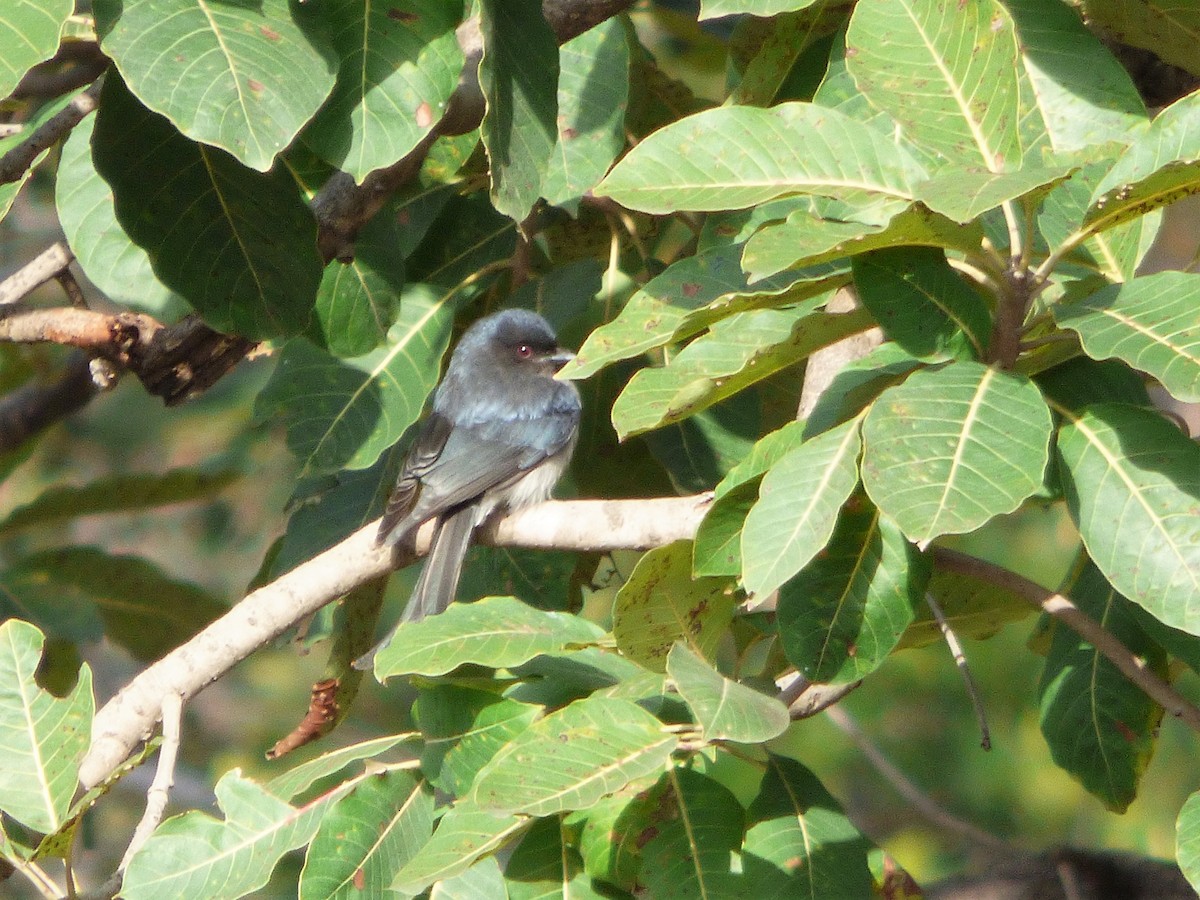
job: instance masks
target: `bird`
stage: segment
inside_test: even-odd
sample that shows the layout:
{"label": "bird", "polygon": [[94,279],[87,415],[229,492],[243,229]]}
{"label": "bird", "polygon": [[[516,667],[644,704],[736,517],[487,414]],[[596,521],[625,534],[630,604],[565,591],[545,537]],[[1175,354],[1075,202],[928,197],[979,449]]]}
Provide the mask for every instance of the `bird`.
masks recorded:
{"label": "bird", "polygon": [[[582,404],[577,387],[554,376],[574,355],[560,346],[551,325],[540,315],[524,308],[503,309],[476,321],[464,332],[434,393],[432,405],[408,451],[375,537],[378,546],[408,542],[425,522],[436,521],[435,531],[425,565],[400,621],[414,622],[444,611],[453,600],[463,564],[474,530],[497,510],[513,510],[546,500],[568,465],[577,441]],[[391,642],[396,630],[355,663],[356,668],[368,668],[376,653]]]}

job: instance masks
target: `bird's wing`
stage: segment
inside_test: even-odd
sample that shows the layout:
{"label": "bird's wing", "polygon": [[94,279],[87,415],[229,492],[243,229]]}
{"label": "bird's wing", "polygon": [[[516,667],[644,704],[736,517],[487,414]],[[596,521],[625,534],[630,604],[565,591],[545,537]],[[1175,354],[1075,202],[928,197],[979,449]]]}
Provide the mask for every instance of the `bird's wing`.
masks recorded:
{"label": "bird's wing", "polygon": [[529,470],[568,446],[576,423],[571,415],[544,415],[538,418],[451,425],[446,418],[435,413],[427,421],[410,451],[386,511],[379,533],[382,542],[392,534],[404,534],[421,523],[473,500],[490,490],[508,486]]}

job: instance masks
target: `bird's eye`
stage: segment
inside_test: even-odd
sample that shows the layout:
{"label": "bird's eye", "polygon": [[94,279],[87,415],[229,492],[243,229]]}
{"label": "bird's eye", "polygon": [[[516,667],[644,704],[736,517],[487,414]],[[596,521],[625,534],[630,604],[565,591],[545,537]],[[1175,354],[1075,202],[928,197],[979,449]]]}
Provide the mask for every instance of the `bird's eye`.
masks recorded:
{"label": "bird's eye", "polygon": [[516,347],[516,355],[521,359],[529,359],[533,354],[533,348],[527,344],[521,344]]}

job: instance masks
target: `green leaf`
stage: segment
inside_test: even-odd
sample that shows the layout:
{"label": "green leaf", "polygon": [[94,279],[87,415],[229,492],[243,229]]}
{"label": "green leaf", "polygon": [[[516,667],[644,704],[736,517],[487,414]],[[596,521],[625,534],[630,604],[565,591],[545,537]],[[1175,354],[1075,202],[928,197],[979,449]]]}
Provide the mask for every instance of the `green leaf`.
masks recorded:
{"label": "green leaf", "polygon": [[769,107],[779,101],[811,98],[821,77],[825,74],[835,31],[844,24],[851,5],[845,0],[815,0],[803,9],[794,1],[789,3],[776,2],[770,5],[786,7],[769,19],[742,17],[735,25],[728,45],[733,82],[726,101],[732,104]]}
{"label": "green leaf", "polygon": [[936,3],[931,0],[866,0],[856,5],[846,37],[846,66],[872,105],[887,112],[899,123],[911,141],[944,155],[948,160],[997,172],[1020,167],[1022,156],[1018,134],[1018,88],[1016,77],[1017,43],[1009,15],[995,0],[968,0],[955,4]]}
{"label": "green leaf", "polygon": [[1200,893],[1200,792],[1190,795],[1179,812],[1176,824],[1176,858],[1180,869],[1192,887]]}
{"label": "green leaf", "polygon": [[834,222],[815,218],[806,211],[795,211],[782,223],[768,224],[747,241],[741,264],[756,287],[759,281],[798,264],[814,266],[836,259],[853,256],[882,248],[921,246],[955,249],[967,253],[977,253],[984,234],[977,223],[960,225],[921,206],[914,206],[881,223]]}
{"label": "green leaf", "polygon": [[756,16],[765,17],[796,10],[804,9],[811,6],[820,0],[701,0],[700,6],[699,19],[703,20],[744,13]]}
{"label": "green leaf", "polygon": [[559,51],[555,37],[544,17],[540,0],[482,0],[480,10],[484,49],[478,76],[487,104],[482,133],[490,164],[492,201],[496,209],[519,223],[525,219],[541,194],[542,182],[557,142]]}
{"label": "green leaf", "polygon": [[687,541],[680,541],[645,553],[617,595],[613,613],[613,636],[621,653],[653,671],[663,672],[670,649],[677,640],[683,640],[702,657],[711,658],[717,643],[731,620],[736,601],[729,578],[692,578],[692,544]]}
{"label": "green leaf", "polygon": [[581,823],[578,845],[587,873],[597,880],[616,885],[626,890],[634,890],[641,875],[641,850],[650,829],[661,816],[662,802],[670,782],[665,775],[649,786],[637,782],[603,799],[585,811],[568,815],[565,821],[570,827]]}
{"label": "green leaf", "polygon": [[1200,93],[1193,92],[1160,112],[1142,135],[1132,142],[1095,189],[1083,225],[1084,233],[1093,234],[1162,206],[1200,190]]}
{"label": "green leaf", "polygon": [[903,537],[898,528],[866,503],[852,504],[844,510],[826,550],[781,588],[777,608],[780,643],[787,657],[808,681],[839,684],[854,682],[878,668],[897,645],[921,603],[930,575],[930,563]]}
{"label": "green leaf", "polygon": [[1200,447],[1154,411],[1117,404],[1096,404],[1077,414],[1062,411],[1067,419],[1059,434],[1057,447],[1068,506],[1091,558],[1114,588],[1166,624],[1193,634],[1200,632]]}
{"label": "green leaf", "polygon": [[[1150,760],[1163,709],[1126,678],[1108,659],[1065,625],[1057,623],[1039,687],[1041,728],[1056,763],[1075,777],[1112,812],[1123,813],[1136,796],[1138,783]],[[1075,598],[1076,604],[1160,677],[1166,678],[1167,655],[1145,636],[1135,620],[1132,605],[1106,582],[1098,569],[1090,561],[1063,591]]]}
{"label": "green leaf", "polygon": [[402,742],[417,737],[413,732],[367,740],[323,755],[293,768],[277,776],[266,783],[267,789],[275,796],[292,801],[319,781],[339,773],[355,762],[382,754]]}
{"label": "green leaf", "polygon": [[734,467],[716,487],[714,499],[697,531],[693,555],[693,573],[698,576],[726,575],[739,576],[742,570],[741,535],[746,517],[759,497],[759,483],[763,474],[790,450],[799,446],[802,440],[804,423],[792,421],[782,428],[767,434],[752,447],[740,464]]}
{"label": "green leaf", "polygon": [[431,839],[399,870],[390,888],[411,896],[418,894],[435,881],[452,877],[468,868],[483,856],[503,844],[514,834],[527,826],[530,820],[524,816],[496,813],[459,801],[441,819]]}
{"label": "green leaf", "polygon": [[752,825],[747,831],[742,849],[745,877],[755,888],[755,896],[817,900],[832,897],[869,897],[874,891],[867,856],[869,844],[813,774],[795,760],[772,755],[758,793],[749,810]]}
{"label": "green leaf", "polygon": [[600,900],[605,896],[592,887],[591,880],[583,870],[583,863],[572,836],[560,818],[552,817],[536,821],[517,846],[507,861],[504,874],[509,900]]}
{"label": "green leaf", "polygon": [[[993,636],[1005,625],[1027,618],[1037,610],[1027,600],[987,579],[952,572],[942,568],[935,568],[926,586],[927,594],[937,602],[951,628],[961,638],[987,639]],[[942,643],[945,639],[939,624],[925,603],[914,607],[918,614],[897,645],[898,649],[921,647],[934,643]]]}
{"label": "green leaf", "polygon": [[914,198],[916,184],[925,177],[921,166],[902,148],[881,133],[838,112],[806,103],[786,103],[767,109],[730,106],[698,113],[666,126],[643,140],[615,166],[595,192],[630,208],[658,214],[743,208],[793,193],[813,194],[858,203],[883,201],[895,214]]}
{"label": "green leaf", "polygon": [[[1145,106],[1129,73],[1080,19],[1078,14],[1066,4],[1047,4],[1037,0],[1006,0],[1005,5],[1015,21],[1025,74],[1031,83],[1037,106],[1054,150],[1061,153],[1104,144],[1109,141],[1126,141],[1133,131],[1143,128],[1148,121]],[[1089,23],[1097,19],[1089,12]]]}
{"label": "green leaf", "polygon": [[485,897],[512,900],[507,890],[505,879],[495,856],[489,856],[477,861],[468,868],[435,883],[432,895],[436,895],[440,900],[473,900]]}
{"label": "green leaf", "polygon": [[74,10],[74,0],[12,0],[4,16],[4,26],[0,33],[0,100],[11,94],[27,71],[35,65],[53,56],[58,46],[63,25]]}
{"label": "green leaf", "polygon": [[223,822],[201,811],[191,811],[162,823],[128,863],[121,891],[129,900],[161,900],[162,896],[191,897],[240,897],[265,885],[279,859],[286,853],[309,842],[337,794],[330,794],[301,808],[292,807],[234,769],[222,777],[215,788],[218,807],[226,814]]}
{"label": "green leaf", "polygon": [[582,379],[617,361],[630,358],[693,334],[702,326],[688,324],[700,311],[731,312],[745,304],[785,303],[799,299],[793,288],[808,296],[818,295],[849,280],[847,270],[830,267],[789,272],[762,279],[752,287],[740,264],[741,248],[726,244],[677,261],[635,293],[614,320],[594,330],[587,338],[574,359],[563,368],[563,378]]}
{"label": "green leaf", "polygon": [[90,729],[94,706],[89,666],[82,666],[74,690],[61,700],[38,687],[35,678],[45,641],[35,626],[12,618],[0,625],[0,730],[4,735],[4,766],[0,768],[0,810],[26,827],[47,834],[57,831],[65,822],[77,784],[77,768],[90,743]]}
{"label": "green leaf", "polygon": [[[312,19],[316,14],[282,0],[261,0],[252,4],[219,4],[215,6],[175,2],[164,5],[158,0],[95,0],[94,9],[102,49],[115,63],[122,77],[145,106],[165,117],[190,138],[225,150],[246,165],[264,172],[327,98],[334,84],[334,63],[323,29]],[[160,182],[141,171],[142,184]],[[125,160],[138,173],[134,160]]]}
{"label": "green leaf", "polygon": [[1075,170],[1076,166],[1060,166],[1043,168],[1029,167],[1016,172],[997,173],[975,167],[963,166],[946,166],[921,185],[919,191],[919,198],[928,208],[961,224],[968,224],[984,213],[1017,198],[1035,199],[1069,177]]}
{"label": "green leaf", "polygon": [[743,460],[761,430],[762,410],[761,390],[754,385],[683,421],[662,427],[647,434],[643,440],[669,476],[676,491],[681,494],[696,493],[712,489],[723,477],[726,472]]}
{"label": "green leaf", "polygon": [[1082,0],[1089,22],[1095,23],[1102,31],[1119,34],[1122,43],[1152,51],[1160,60],[1200,76],[1200,65],[1195,54],[1197,38],[1200,34],[1200,10],[1190,4],[1169,2],[1165,0],[1124,0],[1118,3],[1111,0]]}
{"label": "green leaf", "polygon": [[778,698],[764,694],[724,677],[682,643],[676,643],[671,649],[667,662],[667,672],[680,694],[691,709],[707,741],[729,740],[744,743],[761,743],[783,734],[790,722],[787,709]]}
{"label": "green leaf", "polygon": [[760,487],[758,501],[747,516],[741,539],[742,579],[748,593],[764,598],[785,583],[821,551],[832,534],[841,507],[858,483],[858,459],[861,447],[860,419],[856,418],[809,440],[785,454],[766,474]]}
{"label": "green leaf", "polygon": [[153,564],[137,557],[110,555],[97,548],[65,546],[41,551],[19,559],[0,574],[0,611],[3,615],[28,617],[53,636],[80,642],[106,636],[141,661],[152,661],[187,640],[228,609],[225,604],[193,584],[174,580]]}
{"label": "green leaf", "polygon": [[412,708],[412,714],[425,739],[425,747],[421,759],[422,770],[436,788],[452,796],[466,796],[479,771],[501,748],[539,718],[544,710],[539,706],[501,697],[489,692],[451,685],[438,685],[420,693]]}
{"label": "green leaf", "polygon": [[147,252],[131,240],[117,219],[111,189],[93,166],[91,141],[95,117],[89,116],[77,125],[62,146],[55,186],[58,217],[73,253],[90,280],[108,297],[118,303],[167,319],[184,305],[180,298],[156,278]]}
{"label": "green leaf", "polygon": [[804,423],[804,433],[807,438],[822,433],[855,416],[872,402],[883,390],[902,381],[913,371],[922,367],[921,361],[910,355],[893,342],[888,341],[873,349],[862,358],[849,362],[834,377],[828,388],[822,392],[809,416]]}
{"label": "green leaf", "polygon": [[1093,359],[1120,359],[1136,369],[1152,374],[1176,399],[1186,402],[1200,401],[1200,275],[1177,272],[1163,272],[1102,288],[1079,302],[1052,307],[1056,322],[1079,333],[1084,350]]}
{"label": "green leaf", "polygon": [[643,369],[634,376],[613,405],[612,421],[621,439],[683,419],[802,360],[823,347],[866,329],[873,322],[868,312],[859,308],[843,315],[801,310],[762,309],[733,315],[716,323],[706,334],[695,339],[664,367]]}
{"label": "green leaf", "polygon": [[462,17],[461,3],[438,0],[408,0],[402,10],[385,4],[365,4],[358,0],[336,0],[320,4],[331,27],[330,39],[340,60],[336,87],[304,135],[303,141],[328,163],[352,175],[359,184],[369,172],[392,164],[410,152],[442,117],[463,66],[463,57],[454,32]]}
{"label": "green leaf", "polygon": [[538,816],[585,808],[635,780],[663,770],[678,738],[664,731],[659,720],[631,701],[593,696],[571,704],[537,721],[506,745],[479,772],[470,799],[480,807],[498,813],[521,813]]}
{"label": "green leaf", "polygon": [[470,663],[498,668],[515,666],[543,653],[559,650],[570,644],[594,643],[604,632],[586,620],[565,613],[543,612],[510,597],[494,597],[468,604],[452,604],[445,613],[417,622],[402,622],[390,644],[379,651],[375,658],[375,673],[380,680],[399,674],[442,675],[464,664]]}
{"label": "green leaf", "polygon": [[560,70],[557,89],[557,140],[544,175],[541,192],[549,204],[562,205],[578,200],[599,182],[625,144],[624,119],[628,100],[630,55],[623,21],[617,16],[606,20],[559,47]]}
{"label": "green leaf", "polygon": [[341,468],[365,468],[371,466],[419,417],[427,397],[437,382],[441,359],[448,345],[453,319],[453,305],[444,297],[433,297],[426,288],[414,286],[404,294],[399,321],[389,331],[387,345],[362,356],[341,361],[300,338],[287,343],[273,375],[255,403],[255,416],[260,422],[277,415],[287,424],[288,447],[302,463],[301,476],[335,471]]}
{"label": "green leaf", "polygon": [[395,875],[431,836],[434,818],[434,797],[429,786],[409,772],[392,769],[367,777],[327,809],[308,849],[299,882],[299,900],[384,896]]}
{"label": "green leaf", "polygon": [[[93,139],[95,168],[113,189],[118,219],[132,239],[148,251],[158,280],[187,299],[214,328],[233,331],[253,339],[299,333],[307,324],[323,267],[316,249],[316,222],[291,177],[283,167],[265,175],[246,168],[224,152],[187,140],[166,120],[140,106],[116,78],[106,79]],[[146,191],[146,184],[156,184],[156,191]]]}
{"label": "green leaf", "polygon": [[1023,376],[998,371],[973,362],[956,362],[940,369],[918,371],[902,385],[888,389],[877,399],[863,426],[864,451],[861,474],[868,493],[883,512],[895,520],[911,541],[924,542],[940,535],[970,532],[996,515],[1013,511],[1041,486],[1049,452],[1051,416],[1036,387]]}
{"label": "green leaf", "polygon": [[118,475],[100,479],[85,485],[50,487],[29,503],[14,510],[0,521],[0,534],[31,526],[42,525],[94,514],[132,511],[203,499],[210,499],[240,477],[241,473],[232,469],[209,471],[198,469],[176,469],[161,474],[151,473]]}
{"label": "green leaf", "polygon": [[853,271],[860,300],[882,326],[885,335],[914,357],[942,357],[948,356],[983,358],[991,336],[991,313],[982,295],[967,285],[950,266],[941,250],[921,248],[905,248],[878,251],[854,258]]}
{"label": "green leaf", "polygon": [[657,898],[716,897],[733,897],[737,877],[731,870],[731,860],[742,839],[745,816],[742,806],[728,788],[712,778],[690,769],[673,767],[668,772],[674,802],[671,817],[654,823],[650,838],[642,849],[643,863],[641,877],[649,895]]}

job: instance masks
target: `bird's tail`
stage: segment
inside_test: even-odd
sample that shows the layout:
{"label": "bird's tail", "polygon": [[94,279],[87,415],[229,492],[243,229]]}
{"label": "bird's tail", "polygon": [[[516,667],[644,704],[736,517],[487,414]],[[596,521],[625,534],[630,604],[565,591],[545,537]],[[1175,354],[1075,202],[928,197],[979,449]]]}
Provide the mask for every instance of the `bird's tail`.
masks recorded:
{"label": "bird's tail", "polygon": [[[400,622],[413,622],[444,611],[454,599],[460,574],[474,529],[478,523],[479,510],[477,505],[469,505],[443,520],[435,536],[421,574],[401,618]],[[371,668],[376,654],[390,643],[395,633],[394,629],[384,640],[354,661],[353,668],[366,671]]]}
{"label": "bird's tail", "polygon": [[415,622],[444,611],[454,599],[458,582],[474,529],[478,523],[478,505],[472,504],[459,510],[443,520],[434,540],[419,579],[401,617],[401,622]]}

